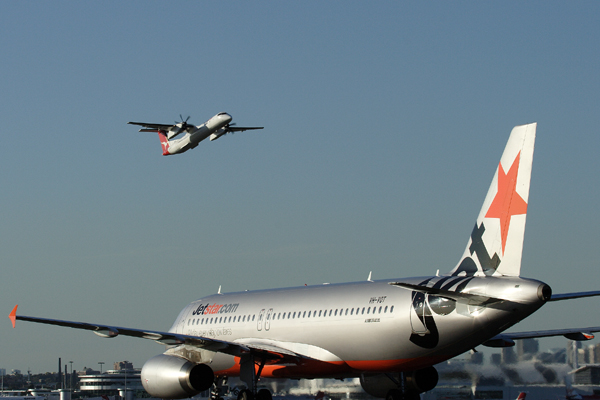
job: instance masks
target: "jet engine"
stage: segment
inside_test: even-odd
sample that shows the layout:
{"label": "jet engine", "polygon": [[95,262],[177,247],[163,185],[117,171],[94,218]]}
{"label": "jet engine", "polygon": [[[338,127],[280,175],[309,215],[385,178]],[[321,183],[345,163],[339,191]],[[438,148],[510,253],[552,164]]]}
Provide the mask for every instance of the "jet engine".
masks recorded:
{"label": "jet engine", "polygon": [[[390,390],[399,390],[398,384],[401,378],[401,374],[395,374],[390,374],[396,381],[392,380],[387,374],[381,374],[369,375],[365,374],[361,375],[360,380],[361,385],[364,391],[375,397],[381,398],[385,398]],[[437,385],[438,379],[438,373],[434,367],[429,367],[422,369],[404,373],[405,384],[404,387],[405,391],[415,393],[422,393],[433,389]]]}
{"label": "jet engine", "polygon": [[214,381],[214,374],[211,368],[205,364],[197,364],[179,357],[162,354],[152,358],[145,363],[141,372],[141,377],[142,383],[145,389],[152,397],[168,399],[180,399],[192,397],[210,388]]}

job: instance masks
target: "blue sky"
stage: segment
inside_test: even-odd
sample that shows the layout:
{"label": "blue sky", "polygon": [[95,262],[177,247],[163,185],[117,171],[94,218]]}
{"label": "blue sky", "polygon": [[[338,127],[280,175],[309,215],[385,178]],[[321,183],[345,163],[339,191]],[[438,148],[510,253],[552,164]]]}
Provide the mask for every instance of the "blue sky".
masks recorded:
{"label": "blue sky", "polygon": [[[514,125],[538,121],[522,275],[542,279],[559,292],[598,289],[598,208],[600,64],[600,5],[593,2],[316,2],[57,2],[9,2],[0,4],[0,47],[2,51],[0,101],[4,143],[0,150],[2,276],[0,298],[7,314],[17,302],[21,314],[163,330],[169,328],[181,308],[192,300],[211,293],[273,287],[364,280],[372,269],[374,279],[431,274],[452,269],[461,255],[509,133]],[[7,318],[0,328],[4,343],[0,348],[1,367],[43,372],[56,369],[57,357],[73,361],[74,369],[128,359],[138,367],[163,348],[151,341],[117,338],[108,342],[86,332],[22,323],[13,331]],[[170,123],[182,114],[198,125],[219,111],[228,111],[239,125],[264,126],[264,130],[227,136],[179,156],[163,157],[157,135],[140,133],[126,121]],[[548,305],[516,328],[523,330],[600,325],[599,300],[587,299]]]}

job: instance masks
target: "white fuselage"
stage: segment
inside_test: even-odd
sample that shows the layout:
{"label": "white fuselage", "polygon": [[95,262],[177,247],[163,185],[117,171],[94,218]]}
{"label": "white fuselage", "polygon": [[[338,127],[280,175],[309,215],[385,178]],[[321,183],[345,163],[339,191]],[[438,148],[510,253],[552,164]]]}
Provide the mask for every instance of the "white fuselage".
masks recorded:
{"label": "white fuselage", "polygon": [[211,118],[203,124],[199,125],[185,133],[185,135],[178,139],[172,139],[168,141],[168,147],[167,152],[170,154],[178,154],[194,148],[202,141],[228,124],[233,119],[230,115],[224,112],[221,112]]}
{"label": "white fuselage", "polygon": [[[408,289],[388,284],[394,280],[375,281],[211,295],[193,302],[182,310],[170,331],[188,335],[283,349],[315,361],[291,365],[266,365],[262,376],[298,378],[316,376],[357,376],[363,372],[386,372],[412,370],[432,365],[460,354],[479,345],[532,313],[545,303],[539,293],[544,284],[539,281],[520,278],[472,277],[430,277],[403,279],[404,283],[435,285],[460,293],[469,293],[503,299],[486,305],[469,305],[469,301],[453,300],[446,297],[432,294],[423,295]],[[235,375],[239,367],[234,356],[183,346],[171,348],[168,352],[195,361],[209,364],[217,374]]]}

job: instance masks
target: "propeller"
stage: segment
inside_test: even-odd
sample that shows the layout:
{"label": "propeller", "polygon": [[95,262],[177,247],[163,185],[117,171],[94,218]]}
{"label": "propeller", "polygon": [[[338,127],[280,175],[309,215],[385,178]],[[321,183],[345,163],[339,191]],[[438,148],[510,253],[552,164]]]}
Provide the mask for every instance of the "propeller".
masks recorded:
{"label": "propeller", "polygon": [[181,124],[181,126],[175,135],[172,136],[174,136],[178,135],[183,132],[186,131],[187,131],[188,127],[192,126],[192,125],[187,123],[188,119],[189,121],[190,116],[189,116],[184,120],[181,114],[180,113],[180,118],[181,122],[175,121],[175,125]]}
{"label": "propeller", "polygon": [[[189,125],[187,122],[189,120],[190,116],[189,116],[184,120],[182,116],[182,114],[180,114],[180,118],[181,122],[182,125],[181,130],[186,130]],[[176,124],[180,123],[176,121],[175,121]]]}

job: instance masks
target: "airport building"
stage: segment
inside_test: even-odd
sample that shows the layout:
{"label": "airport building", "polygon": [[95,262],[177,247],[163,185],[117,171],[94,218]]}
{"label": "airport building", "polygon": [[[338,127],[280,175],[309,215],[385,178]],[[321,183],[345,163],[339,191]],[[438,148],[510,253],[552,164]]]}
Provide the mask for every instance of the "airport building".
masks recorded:
{"label": "airport building", "polygon": [[141,373],[140,369],[120,369],[118,370],[109,370],[102,374],[80,375],[79,378],[81,397],[113,396],[118,393],[120,397],[128,399],[149,397],[142,385],[140,377]]}

